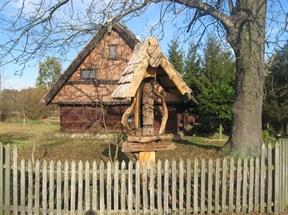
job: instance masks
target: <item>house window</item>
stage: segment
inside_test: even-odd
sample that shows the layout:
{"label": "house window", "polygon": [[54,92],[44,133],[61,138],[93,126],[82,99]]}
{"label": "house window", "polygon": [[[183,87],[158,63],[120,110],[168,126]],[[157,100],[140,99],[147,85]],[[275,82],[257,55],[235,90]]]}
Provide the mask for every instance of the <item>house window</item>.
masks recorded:
{"label": "house window", "polygon": [[84,69],[82,70],[81,71],[81,79],[95,79],[96,77],[96,73],[95,69]]}
{"label": "house window", "polygon": [[116,59],[117,55],[116,50],[117,46],[115,45],[109,45],[109,59]]}

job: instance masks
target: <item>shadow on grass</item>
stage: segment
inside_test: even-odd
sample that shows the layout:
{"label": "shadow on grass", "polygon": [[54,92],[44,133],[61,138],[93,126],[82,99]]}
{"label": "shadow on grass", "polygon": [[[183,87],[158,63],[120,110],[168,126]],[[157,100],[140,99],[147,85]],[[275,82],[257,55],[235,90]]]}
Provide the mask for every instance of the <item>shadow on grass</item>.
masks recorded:
{"label": "shadow on grass", "polygon": [[[128,158],[126,154],[121,151],[121,146],[119,146],[118,151],[118,153],[117,160],[122,161],[129,162],[130,159]],[[114,158],[116,151],[117,147],[116,146],[111,144],[110,148],[111,152],[112,159],[113,158]],[[108,146],[102,151],[102,155],[108,158],[109,158],[109,146]]]}

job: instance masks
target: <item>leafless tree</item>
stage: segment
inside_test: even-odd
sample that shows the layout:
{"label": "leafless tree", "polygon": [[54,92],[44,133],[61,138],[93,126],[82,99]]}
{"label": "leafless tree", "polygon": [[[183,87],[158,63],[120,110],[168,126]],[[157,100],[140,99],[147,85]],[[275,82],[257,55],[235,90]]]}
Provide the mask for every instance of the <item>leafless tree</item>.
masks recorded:
{"label": "leafless tree", "polygon": [[[262,140],[262,108],[265,62],[265,41],[269,51],[271,46],[276,47],[283,38],[287,32],[288,15],[287,14],[285,0],[169,0],[165,1],[159,0],[123,0],[101,1],[91,0],[87,1],[73,0],[53,0],[49,1],[41,0],[5,0],[0,2],[1,20],[1,33],[6,32],[8,38],[1,45],[1,58],[6,57],[6,62],[15,61],[23,65],[28,61],[47,52],[55,51],[65,53],[68,48],[74,47],[87,40],[88,34],[93,34],[100,24],[111,23],[141,15],[151,4],[160,4],[159,21],[151,30],[162,31],[165,22],[177,19],[179,17],[185,17],[183,22],[177,30],[185,30],[188,36],[197,36],[201,39],[207,30],[212,28],[220,37],[224,37],[234,50],[236,62],[236,70],[235,101],[233,107],[233,126],[231,140],[233,148],[240,154],[253,154],[258,153]],[[267,29],[271,30],[274,24],[273,30],[267,33]],[[267,14],[267,4],[269,10]]]}

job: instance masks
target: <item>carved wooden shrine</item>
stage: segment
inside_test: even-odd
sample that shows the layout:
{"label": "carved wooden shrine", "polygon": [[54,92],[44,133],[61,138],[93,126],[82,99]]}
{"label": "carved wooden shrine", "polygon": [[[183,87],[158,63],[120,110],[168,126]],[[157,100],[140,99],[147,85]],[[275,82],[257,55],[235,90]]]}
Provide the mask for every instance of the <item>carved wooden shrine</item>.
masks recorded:
{"label": "carved wooden shrine", "polygon": [[[122,145],[122,152],[139,152],[138,156],[138,160],[148,162],[155,161],[155,151],[176,149],[176,147],[172,142],[173,135],[169,134],[165,134],[165,130],[168,118],[168,110],[166,102],[167,94],[188,98],[193,98],[191,94],[192,91],[182,79],[178,72],[172,66],[162,52],[156,38],[152,37],[140,43],[135,48],[129,62],[120,79],[117,87],[111,96],[116,99],[126,99],[131,98],[131,106],[127,108],[122,117],[121,123],[128,132],[128,138]],[[154,123],[154,113],[155,101],[161,105],[159,109],[162,117],[159,132],[155,132]]]}

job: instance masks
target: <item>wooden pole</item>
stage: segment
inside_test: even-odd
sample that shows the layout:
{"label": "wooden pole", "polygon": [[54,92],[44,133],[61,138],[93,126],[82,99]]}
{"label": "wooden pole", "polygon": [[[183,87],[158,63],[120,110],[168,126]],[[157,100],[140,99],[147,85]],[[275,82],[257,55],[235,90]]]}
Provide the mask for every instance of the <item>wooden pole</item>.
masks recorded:
{"label": "wooden pole", "polygon": [[[145,136],[150,136],[154,135],[154,81],[153,77],[148,79],[144,80],[143,84],[142,93],[142,135]],[[139,155],[139,159],[140,163],[141,163],[145,162],[149,168],[151,162],[155,163],[155,151],[150,151],[152,152],[140,152]]]}
{"label": "wooden pole", "polygon": [[139,134],[140,122],[141,120],[140,119],[141,109],[140,111],[141,101],[141,85],[138,90],[134,99],[135,99],[134,114],[134,124],[136,131],[136,135],[142,135],[141,134],[141,133]]}

